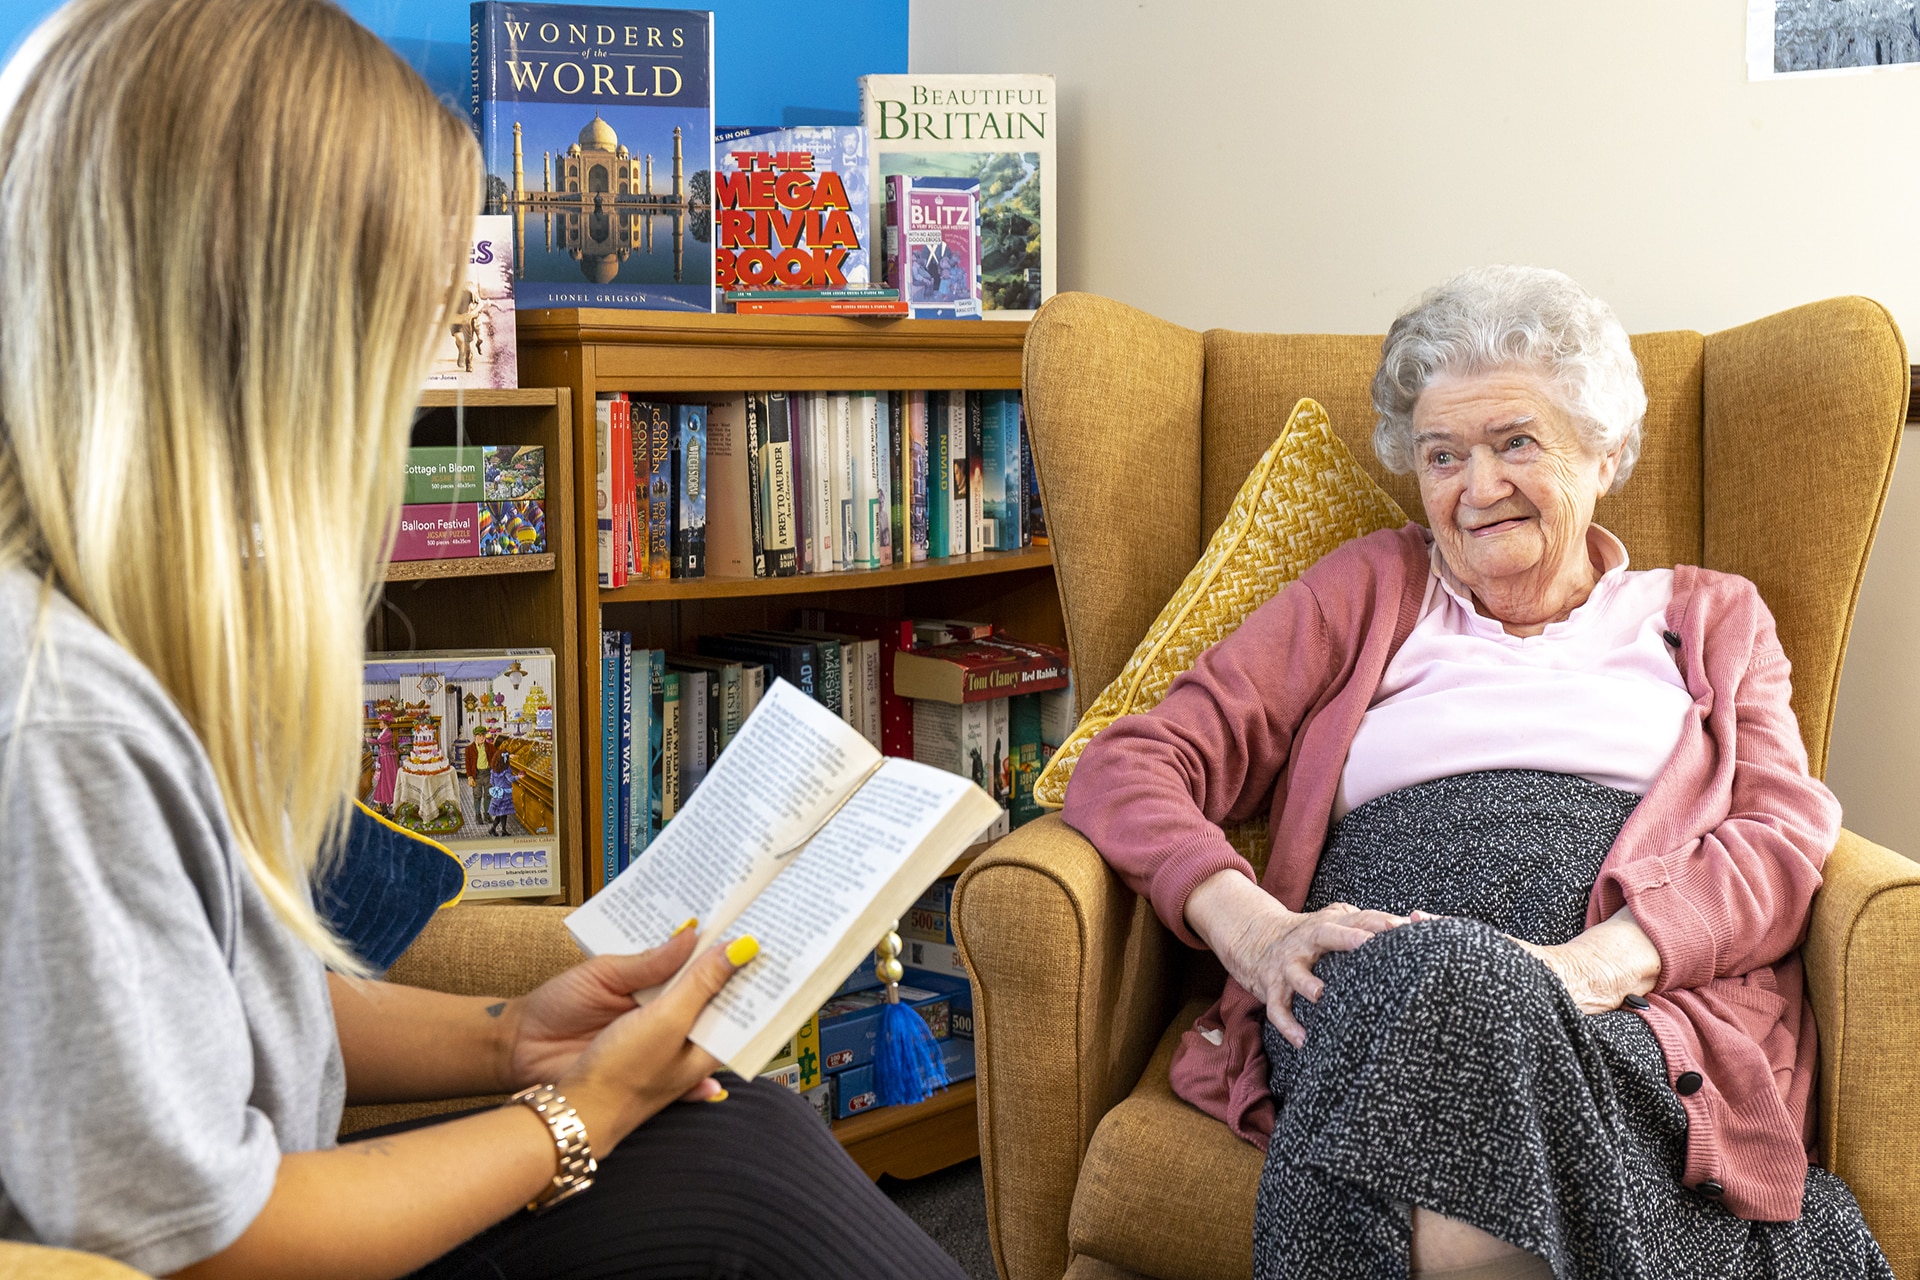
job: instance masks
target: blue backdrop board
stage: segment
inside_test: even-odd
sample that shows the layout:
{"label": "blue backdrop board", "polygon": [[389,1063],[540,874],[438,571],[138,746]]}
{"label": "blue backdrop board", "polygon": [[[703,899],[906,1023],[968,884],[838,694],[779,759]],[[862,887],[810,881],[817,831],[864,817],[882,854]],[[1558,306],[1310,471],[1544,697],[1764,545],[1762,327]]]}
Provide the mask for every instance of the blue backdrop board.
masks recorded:
{"label": "blue backdrop board", "polygon": [[[857,76],[874,73],[905,73],[908,69],[908,0],[811,0],[803,4],[765,0],[713,0],[689,7],[709,8],[715,13],[716,119],[731,124],[857,124]],[[465,115],[468,62],[468,5],[466,0],[343,0],[345,8],[388,42]],[[28,31],[58,6],[55,0],[8,0],[0,5],[0,50],[9,55]]]}

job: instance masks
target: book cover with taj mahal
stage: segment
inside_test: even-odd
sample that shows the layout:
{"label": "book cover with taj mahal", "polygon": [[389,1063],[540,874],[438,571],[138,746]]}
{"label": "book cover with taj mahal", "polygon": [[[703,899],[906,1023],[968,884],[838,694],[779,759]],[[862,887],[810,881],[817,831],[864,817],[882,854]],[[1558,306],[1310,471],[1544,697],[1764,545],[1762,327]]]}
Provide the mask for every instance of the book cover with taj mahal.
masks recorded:
{"label": "book cover with taj mahal", "polygon": [[446,845],[468,869],[467,897],[544,896],[561,892],[561,852],[555,804],[556,752],[554,654],[546,648],[368,654],[363,675],[363,742],[358,794],[360,801],[391,821]]}
{"label": "book cover with taj mahal", "polygon": [[610,307],[708,312],[714,308],[714,256],[711,235],[713,168],[712,18],[709,12],[572,5],[485,2],[472,5],[473,118],[487,168],[485,213],[510,216],[514,232],[513,293],[518,308]]}

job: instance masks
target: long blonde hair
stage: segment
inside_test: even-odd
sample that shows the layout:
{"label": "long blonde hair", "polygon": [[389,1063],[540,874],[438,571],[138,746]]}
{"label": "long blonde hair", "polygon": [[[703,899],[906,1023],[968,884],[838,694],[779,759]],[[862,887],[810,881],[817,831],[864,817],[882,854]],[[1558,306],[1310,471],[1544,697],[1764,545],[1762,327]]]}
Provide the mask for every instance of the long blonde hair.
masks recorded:
{"label": "long blonde hair", "polygon": [[23,565],[45,577],[155,674],[206,747],[242,857],[283,923],[332,965],[360,968],[315,913],[305,886],[339,833],[359,771],[363,632],[402,492],[405,448],[434,326],[464,268],[465,246],[482,187],[478,152],[466,128],[393,53],[328,0],[71,0],[34,32],[0,75],[0,567]]}

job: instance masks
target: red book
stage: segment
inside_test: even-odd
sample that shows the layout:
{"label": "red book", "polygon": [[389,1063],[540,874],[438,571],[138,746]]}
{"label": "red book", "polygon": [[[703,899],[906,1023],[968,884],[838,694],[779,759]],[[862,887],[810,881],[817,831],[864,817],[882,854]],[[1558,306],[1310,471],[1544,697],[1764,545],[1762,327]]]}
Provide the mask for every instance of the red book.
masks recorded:
{"label": "red book", "polygon": [[629,468],[620,465],[620,461],[631,455],[631,431],[630,408],[623,394],[615,393],[610,406],[609,449],[615,483],[613,499],[613,557],[611,585],[616,588],[625,585],[628,580],[632,541],[634,492]]}
{"label": "red book", "polygon": [[893,672],[896,652],[914,647],[914,623],[909,619],[835,610],[803,609],[799,611],[799,626],[809,630],[845,633],[865,639],[878,639],[881,644],[881,749],[884,756],[913,759],[913,714],[911,704],[895,691]]}
{"label": "red book", "polygon": [[776,301],[741,301],[733,304],[737,315],[850,315],[906,317],[909,313],[908,303],[900,299],[880,300],[845,298],[803,299]]}
{"label": "red book", "polygon": [[1070,683],[1066,652],[1051,646],[996,637],[959,644],[950,644],[896,653],[893,664],[893,687],[900,696],[960,704],[1065,688]]}

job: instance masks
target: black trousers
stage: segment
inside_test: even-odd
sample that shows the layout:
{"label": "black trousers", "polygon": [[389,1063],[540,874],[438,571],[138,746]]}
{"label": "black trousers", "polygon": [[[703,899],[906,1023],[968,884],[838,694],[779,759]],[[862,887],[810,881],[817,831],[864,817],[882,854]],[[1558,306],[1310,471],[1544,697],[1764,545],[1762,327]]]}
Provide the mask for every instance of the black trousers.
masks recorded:
{"label": "black trousers", "polygon": [[[814,1280],[910,1277],[914,1280],[965,1280],[963,1271],[859,1170],[804,1100],[780,1085],[721,1076],[731,1095],[722,1102],[674,1104],[654,1117],[601,1160],[594,1187],[542,1216],[519,1212],[414,1273],[414,1280],[705,1280]],[[444,1121],[444,1115],[354,1136],[367,1137]]]}

